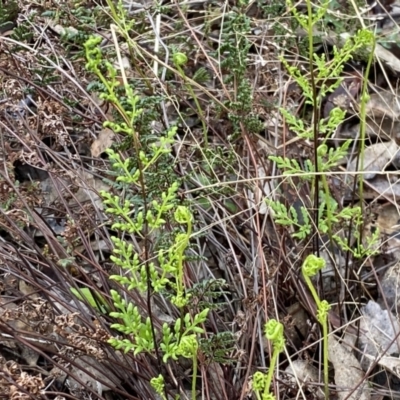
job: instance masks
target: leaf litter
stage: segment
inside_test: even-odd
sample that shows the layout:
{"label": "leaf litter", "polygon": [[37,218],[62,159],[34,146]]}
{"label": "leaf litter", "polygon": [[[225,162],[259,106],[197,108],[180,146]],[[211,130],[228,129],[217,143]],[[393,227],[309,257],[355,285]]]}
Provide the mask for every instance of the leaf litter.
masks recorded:
{"label": "leaf litter", "polygon": [[367,400],[371,399],[370,390],[367,382],[363,382],[364,374],[360,364],[355,355],[350,352],[335,339],[333,335],[329,335],[328,344],[329,360],[333,365],[335,373],[334,380],[339,390],[338,393],[338,399],[343,400],[347,399],[352,400]]}

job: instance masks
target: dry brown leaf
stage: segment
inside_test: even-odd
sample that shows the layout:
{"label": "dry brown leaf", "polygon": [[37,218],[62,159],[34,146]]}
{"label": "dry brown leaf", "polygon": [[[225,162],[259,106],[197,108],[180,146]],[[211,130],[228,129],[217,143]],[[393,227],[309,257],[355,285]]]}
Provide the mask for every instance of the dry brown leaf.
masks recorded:
{"label": "dry brown leaf", "polygon": [[[258,209],[259,213],[263,215],[269,212],[269,207],[266,203],[264,199],[272,197],[271,190],[271,182],[259,182],[259,186],[255,186],[254,190],[248,190],[248,196],[249,206]],[[261,178],[266,177],[267,173],[263,167],[258,167],[258,177]],[[263,189],[260,188],[261,185],[263,185]]]}
{"label": "dry brown leaf", "polygon": [[[378,137],[382,140],[388,141],[392,138],[396,137],[396,132],[400,132],[400,122],[392,120],[388,118],[379,118],[377,117],[373,118],[367,116],[366,121],[366,130],[365,134],[367,138],[374,139]],[[359,135],[360,129],[360,124],[356,124],[356,125],[348,127],[348,126],[341,129],[338,135],[339,139],[355,138]]]}
{"label": "dry brown leaf", "polygon": [[28,283],[22,279],[20,279],[19,282],[19,289],[26,297],[31,296],[31,298],[35,299],[39,299],[40,297],[39,293],[37,293],[37,289],[32,285]]}
{"label": "dry brown leaf", "polygon": [[327,96],[325,105],[323,111],[323,116],[328,117],[330,113],[334,108],[338,107],[343,110],[347,112],[354,113],[354,105],[355,99],[360,91],[361,85],[361,76],[356,72],[343,80],[339,86],[331,93]]}
{"label": "dry brown leaf", "polygon": [[398,315],[400,308],[400,262],[397,262],[396,264],[388,268],[388,269],[385,273],[383,278],[381,282],[382,295],[385,299],[386,303],[390,310],[394,312]]}
{"label": "dry brown leaf", "polygon": [[[400,211],[398,205],[388,203],[379,207],[377,211],[378,214],[376,220],[372,225],[379,230],[381,240],[377,247],[378,251],[382,243],[385,247],[385,253],[389,254],[397,260],[400,260],[400,228],[399,224],[400,218]],[[367,230],[366,232],[367,236],[368,234]]]}
{"label": "dry brown leaf", "polygon": [[[100,239],[102,240],[94,240],[90,242],[90,247],[92,251],[101,251],[110,252],[110,243],[107,241]],[[77,253],[83,253],[86,249],[86,245],[81,245],[77,247],[73,250]]]}
{"label": "dry brown leaf", "polygon": [[[87,201],[92,201],[101,211],[103,208],[102,200],[98,194],[101,191],[109,191],[110,187],[101,179],[96,177],[91,173],[82,169],[78,169],[74,171],[75,184],[80,187],[69,202],[70,205],[76,205],[76,201],[83,203]],[[63,193],[70,183],[65,180],[55,180],[47,179],[41,182],[41,187],[45,205],[50,204],[60,197],[60,193]]]}
{"label": "dry brown leaf", "polygon": [[225,383],[224,372],[220,364],[215,362],[211,362],[207,369],[210,376],[210,380],[212,383],[213,387],[215,390],[215,392],[220,393],[218,397],[213,396],[211,397],[217,399],[226,398],[226,392]]}
{"label": "dry brown leaf", "polygon": [[362,357],[361,362],[363,370],[368,370],[372,363],[372,361],[381,356],[383,351],[385,356],[394,354],[399,352],[400,344],[400,340],[398,337],[400,330],[400,326],[398,321],[394,314],[386,310],[382,309],[380,305],[371,300],[361,309],[362,317],[360,320],[360,326],[359,345],[362,352]]}
{"label": "dry brown leaf", "polygon": [[382,234],[390,235],[398,231],[399,229],[400,212],[399,207],[392,204],[386,204],[379,207],[378,214],[376,222],[377,227]]}
{"label": "dry brown leaf", "polygon": [[400,199],[400,181],[397,176],[393,175],[377,175],[373,180],[367,181],[364,190],[363,196],[364,200],[379,200],[379,199],[388,201],[396,205],[397,200]]}
{"label": "dry brown leaf", "polygon": [[[378,229],[380,235],[379,240],[374,246],[377,251],[382,252],[382,245],[384,245],[384,250],[385,254],[390,254],[395,260],[400,260],[400,227],[399,223],[400,219],[400,211],[398,206],[391,203],[387,203],[377,208],[377,216],[376,220],[365,225],[364,232],[366,238],[373,229]],[[367,245],[367,241],[363,244]]]}
{"label": "dry brown leaf", "polygon": [[[319,374],[317,368],[310,363],[305,360],[299,359],[292,361],[285,371],[290,376],[289,378],[291,383],[296,386],[303,385],[305,386],[314,384],[319,382]],[[318,399],[325,399],[324,393],[322,389],[318,388],[316,395]]]}
{"label": "dry brown leaf", "polygon": [[61,25],[56,23],[56,21],[50,18],[45,18],[46,21],[49,27],[60,36],[65,35],[76,35],[80,32],[77,29],[71,26],[65,27]]}
{"label": "dry brown leaf", "polygon": [[114,132],[110,129],[108,128],[104,128],[100,133],[97,139],[92,143],[91,147],[91,151],[92,157],[98,157],[107,149],[111,147],[114,142],[114,138],[115,136]]}
{"label": "dry brown leaf", "polygon": [[[382,366],[383,367],[392,373],[400,379],[400,358],[398,357],[383,356],[378,359],[378,365]],[[367,355],[371,362],[375,362],[375,357],[373,357],[369,355]]]}
{"label": "dry brown leaf", "polygon": [[400,72],[400,60],[390,51],[378,43],[376,43],[374,53],[377,59],[378,59],[384,62],[384,63],[395,71]]}
{"label": "dry brown leaf", "polygon": [[338,400],[370,400],[370,392],[368,386],[368,382],[363,381],[365,374],[362,369],[360,364],[354,355],[345,347],[336,340],[333,335],[329,335],[328,340],[328,348],[329,360],[333,363],[335,374],[335,383],[337,387]]}
{"label": "dry brown leaf", "polygon": [[[384,170],[390,163],[398,157],[399,147],[393,140],[389,142],[377,143],[372,145],[366,148],[364,152],[364,156],[363,171],[371,171],[371,173],[364,174],[364,179],[368,180],[372,179],[377,175],[372,171],[380,172]],[[349,164],[348,171],[361,171],[361,160],[357,160],[357,157]],[[357,161],[359,162],[357,166]]]}
{"label": "dry brown leaf", "polygon": [[[75,197],[78,202],[83,203],[87,201],[93,202],[98,208],[98,209],[103,210],[104,206],[101,197],[97,194],[102,191],[110,191],[110,186],[103,181],[103,180],[93,176],[90,172],[80,171],[80,175],[82,184],[78,191],[75,193]],[[74,202],[71,203],[74,204]]]}
{"label": "dry brown leaf", "polygon": [[282,318],[286,316],[290,318],[290,322],[285,327],[285,335],[290,342],[295,346],[301,346],[303,342],[303,337],[306,337],[309,328],[308,321],[308,315],[305,310],[303,306],[298,302],[297,302],[286,308],[286,311]]}
{"label": "dry brown leaf", "polygon": [[118,386],[119,382],[119,378],[102,364],[92,357],[84,355],[74,360],[74,365],[70,365],[71,375],[67,380],[72,390],[80,390],[83,386],[71,376],[76,376],[81,382],[85,382],[85,384],[101,396],[104,392],[112,390]]}
{"label": "dry brown leaf", "polygon": [[373,115],[375,117],[386,117],[395,120],[399,118],[400,114],[400,97],[395,94],[387,91],[382,91],[380,92],[371,94],[370,98],[366,104],[366,114],[369,116]]}

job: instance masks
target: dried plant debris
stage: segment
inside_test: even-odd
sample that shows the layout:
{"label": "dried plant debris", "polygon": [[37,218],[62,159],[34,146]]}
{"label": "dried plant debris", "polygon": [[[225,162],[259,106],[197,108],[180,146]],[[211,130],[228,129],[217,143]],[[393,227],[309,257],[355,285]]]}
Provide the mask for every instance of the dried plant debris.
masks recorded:
{"label": "dried plant debris", "polygon": [[380,44],[378,42],[375,48],[375,56],[391,69],[399,74],[400,70],[400,59],[394,54],[389,50]]}
{"label": "dried plant debris", "polygon": [[400,97],[398,93],[394,93],[387,91],[379,91],[379,92],[371,94],[369,99],[366,104],[366,111],[367,115],[380,118],[386,117],[392,120],[398,120],[400,116]]}
{"label": "dried plant debris", "polygon": [[20,369],[19,365],[15,362],[7,362],[4,358],[0,356],[0,396],[8,396],[6,398],[12,400],[28,400],[43,395],[46,384],[40,376],[34,374],[30,374]]}
{"label": "dried plant debris", "polygon": [[377,250],[381,253],[389,255],[396,260],[400,260],[400,211],[398,206],[390,203],[387,203],[376,207],[374,221],[365,225],[365,236],[374,231],[378,230],[380,234],[380,241],[376,246]]}
{"label": "dried plant debris", "polygon": [[[371,94],[369,99],[366,104],[366,138],[382,141],[389,141],[392,139],[398,143],[400,139],[400,110],[400,96],[387,91],[380,91]],[[335,136],[337,138],[341,138],[343,139],[350,138],[354,139],[359,137],[361,127],[359,123],[351,125],[349,124],[344,124],[339,129]],[[358,103],[357,108],[359,109],[360,105]],[[355,113],[354,109],[351,113]]]}
{"label": "dried plant debris", "polygon": [[355,356],[349,351],[347,345],[346,347],[342,345],[335,339],[333,335],[329,335],[328,340],[328,345],[329,361],[333,364],[337,396],[339,400],[369,400],[371,397],[368,385],[364,378],[365,374],[361,367],[359,362]]}
{"label": "dried plant debris", "polygon": [[390,141],[388,142],[376,143],[369,146],[365,149],[363,160],[361,160],[358,156],[349,164],[348,169],[350,171],[366,171],[363,175],[365,180],[370,180],[377,176],[373,171],[379,172],[384,171],[389,165],[393,163],[398,165],[400,157],[399,147],[395,141]]}
{"label": "dried plant debris", "polygon": [[[319,381],[319,374],[318,369],[309,362],[309,361],[298,359],[292,361],[289,366],[285,370],[285,372],[288,376],[290,385],[296,388],[295,392],[305,392],[317,382]],[[317,398],[321,400],[326,399],[323,390],[318,386],[314,391]]]}
{"label": "dried plant debris", "polygon": [[98,193],[102,190],[108,191],[111,187],[100,178],[97,178],[91,173],[80,168],[77,168],[73,176],[66,177],[67,179],[50,178],[42,181],[41,186],[44,200],[43,205],[48,206],[63,199],[67,201],[70,206],[75,206],[78,204],[84,204],[85,202],[89,202],[95,205],[97,209],[102,209],[103,205]]}
{"label": "dried plant debris", "polygon": [[[248,191],[248,201],[250,206],[256,209],[259,213],[263,215],[269,212],[269,208],[266,203],[265,199],[271,198],[272,194],[271,183],[267,182],[259,181],[254,189]],[[264,167],[258,167],[258,177],[262,178],[267,176],[267,173]]]}
{"label": "dried plant debris", "polygon": [[[346,263],[345,257],[339,247],[335,245],[333,246],[328,236],[325,236],[320,239],[320,257],[324,259],[326,264],[325,268],[321,272],[323,288],[328,292],[336,287],[337,287],[337,283],[336,276],[344,276],[346,265],[349,265],[349,262]],[[317,280],[317,277],[313,277],[313,280]]]}
{"label": "dried plant debris", "polygon": [[344,79],[338,87],[330,94],[327,97],[323,112],[324,117],[328,117],[332,109],[338,107],[345,111],[353,113],[357,98],[360,91],[361,85],[361,78],[359,74],[355,73],[352,77]]}
{"label": "dried plant debris", "polygon": [[225,385],[224,373],[222,367],[219,363],[214,362],[209,365],[208,370],[208,374],[209,372],[211,386],[214,388],[213,393],[211,398],[217,400],[218,400],[221,393],[227,393]]}
{"label": "dried plant debris", "polygon": [[379,304],[371,300],[361,310],[362,316],[360,323],[360,331],[359,342],[361,353],[361,365],[366,372],[374,360],[378,360],[383,355],[392,355],[396,353],[400,353],[400,341],[399,337],[400,329],[400,325],[396,316],[389,311],[381,308]]}
{"label": "dried plant debris", "polygon": [[111,129],[107,128],[104,128],[99,134],[96,140],[92,142],[91,149],[91,153],[93,157],[98,157],[107,149],[111,147],[114,142],[115,138],[115,134],[114,133]]}
{"label": "dried plant debris", "polygon": [[365,181],[365,189],[363,195],[365,200],[384,201],[388,201],[392,203],[392,204],[396,204],[400,196],[400,181],[396,175],[391,174],[387,175],[377,175],[374,179],[369,181]]}
{"label": "dried plant debris", "polygon": [[400,306],[400,262],[398,261],[392,266],[388,268],[383,277],[381,281],[381,288],[382,292],[381,295],[382,299],[381,303],[386,307],[399,318]]}
{"label": "dried plant debris", "polygon": [[[366,119],[365,132],[366,138],[372,141],[376,141],[378,139],[384,141],[390,141],[393,137],[396,141],[398,131],[399,133],[400,125],[400,121],[394,121],[388,118],[373,118],[367,115]],[[359,137],[361,126],[358,122],[357,124],[351,125],[347,124],[340,128],[338,132],[335,136],[335,138],[340,139],[355,139]]]}
{"label": "dried plant debris", "polygon": [[296,349],[301,347],[303,338],[307,336],[307,333],[309,329],[308,317],[305,310],[300,303],[295,303],[286,308],[286,313],[282,315],[282,319],[288,321],[285,327],[285,335],[287,339],[289,345],[293,346]]}
{"label": "dried plant debris", "polygon": [[87,356],[82,356],[75,359],[73,364],[69,367],[70,377],[67,378],[66,383],[73,394],[78,395],[84,390],[91,389],[101,396],[104,392],[113,390],[120,385],[120,380],[113,374],[111,370],[100,363],[95,358]]}

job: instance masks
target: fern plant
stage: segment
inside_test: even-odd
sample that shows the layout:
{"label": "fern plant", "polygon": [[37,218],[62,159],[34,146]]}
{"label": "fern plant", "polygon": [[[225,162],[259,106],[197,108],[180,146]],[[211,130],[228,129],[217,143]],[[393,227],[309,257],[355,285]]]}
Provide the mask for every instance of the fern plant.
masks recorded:
{"label": "fern plant", "polygon": [[[328,142],[338,127],[344,122],[346,111],[337,107],[332,109],[327,118],[320,118],[319,113],[323,99],[337,88],[344,81],[341,77],[345,63],[350,60],[355,52],[368,46],[372,46],[374,42],[374,35],[366,29],[358,31],[351,39],[346,40],[341,48],[334,47],[332,59],[328,64],[324,54],[320,55],[314,53],[313,36],[313,28],[326,14],[329,4],[328,0],[324,1],[315,12],[311,7],[311,3],[307,1],[308,15],[300,14],[293,3],[288,0],[288,5],[299,24],[308,32],[309,44],[309,63],[311,71],[311,78],[302,72],[299,67],[289,64],[282,56],[281,60],[289,74],[301,88],[305,99],[305,104],[311,106],[313,111],[313,121],[309,123],[302,118],[294,115],[284,107],[279,109],[290,129],[300,138],[313,141],[315,148],[313,159],[306,159],[301,163],[293,158],[277,156],[269,157],[289,180],[296,175],[301,181],[308,182],[311,188],[311,198],[318,199],[318,204],[314,204],[314,215],[310,215],[309,210],[304,206],[296,207],[292,206],[287,209],[285,205],[279,201],[268,199],[266,201],[274,215],[275,222],[285,226],[290,226],[294,229],[293,238],[304,239],[313,232],[328,235],[332,243],[335,242],[344,250],[350,251],[357,259],[373,253],[373,246],[378,234],[363,243],[359,234],[363,222],[362,217],[362,209],[358,206],[348,206],[340,209],[329,188],[327,174],[332,172],[339,164],[342,159],[347,155],[351,140],[346,141],[336,148],[329,147]],[[353,226],[354,236],[357,246],[349,246],[343,238],[335,231],[335,227],[350,226],[350,222]],[[361,120],[365,122],[365,116],[361,115]],[[365,95],[361,101],[366,101]]]}
{"label": "fern plant", "polygon": [[[104,90],[100,96],[114,105],[120,116],[119,121],[108,121],[103,125],[128,137],[133,145],[133,155],[125,157],[112,148],[107,151],[115,177],[114,188],[120,189],[116,194],[109,192],[100,192],[106,207],[105,212],[110,218],[112,231],[119,233],[112,236],[114,248],[111,260],[121,270],[109,278],[120,284],[126,290],[123,296],[119,290],[110,290],[115,309],[108,314],[115,320],[111,327],[123,334],[122,338],[117,336],[110,338],[109,343],[117,349],[135,354],[146,353],[156,357],[159,363],[160,375],[153,378],[151,383],[156,392],[166,399],[161,365],[181,357],[193,359],[192,398],[196,399],[197,354],[200,336],[204,331],[203,325],[210,310],[206,307],[193,309],[190,304],[190,295],[185,287],[184,276],[186,253],[193,231],[193,215],[187,206],[180,204],[177,193],[181,183],[173,174],[163,180],[163,174],[158,172],[159,163],[167,162],[171,163],[171,151],[176,133],[176,127],[171,128],[158,137],[144,141],[138,137],[135,125],[144,111],[138,107],[140,98],[126,81],[123,87],[123,96],[120,96],[119,82],[116,77],[117,71],[111,63],[103,59],[99,46],[99,38],[90,38],[85,45],[87,61],[86,68],[97,76]],[[179,315],[171,326],[165,323],[160,327],[155,324],[151,299],[157,295],[166,297],[178,310]],[[147,298],[147,312],[140,311],[127,294],[134,291]],[[145,252],[144,257],[128,238],[133,235],[144,242]],[[124,197],[121,190],[127,192]]]}
{"label": "fern plant", "polygon": [[[292,178],[297,177],[300,182],[306,182],[311,191],[310,197],[315,202],[308,207],[304,205],[287,207],[279,200],[266,199],[276,224],[292,228],[292,236],[297,239],[307,239],[313,234],[315,238],[325,235],[329,237],[332,248],[334,243],[357,258],[365,257],[374,253],[378,232],[363,242],[360,234],[363,224],[362,207],[350,205],[341,208],[331,192],[328,180],[328,174],[332,174],[339,163],[347,154],[351,141],[346,141],[336,148],[329,147],[329,141],[336,130],[344,121],[346,112],[338,107],[332,109],[326,118],[321,118],[319,111],[325,97],[339,87],[344,66],[357,50],[374,47],[374,35],[366,29],[359,30],[353,37],[345,41],[341,48],[333,47],[333,58],[328,63],[324,54],[320,55],[314,53],[314,29],[318,22],[326,15],[330,0],[324,0],[314,8],[310,0],[306,0],[307,14],[301,14],[291,0],[287,0],[287,4],[297,22],[308,33],[308,74],[303,73],[299,67],[292,65],[282,56],[281,60],[291,78],[298,84],[302,91],[306,105],[312,109],[312,118],[310,122],[301,117],[294,115],[287,109],[281,107],[280,111],[290,130],[296,134],[298,138],[312,142],[314,147],[313,157],[300,162],[290,157],[270,156],[289,183],[293,185]],[[317,319],[322,326],[323,346],[323,363],[325,391],[325,398],[329,399],[329,389],[327,336],[329,331],[327,317],[330,307],[327,301],[320,299],[310,278],[325,266],[325,260],[310,254],[303,264],[303,276],[317,306]],[[270,394],[264,391],[262,396],[260,389],[265,387],[263,376],[259,375],[255,381],[257,397],[264,400],[272,398]],[[361,107],[361,126],[364,126],[361,132],[361,153],[365,136],[365,107]],[[339,233],[345,226],[352,234],[353,244],[343,239]],[[364,84],[361,101],[365,106],[366,98],[366,84]],[[365,75],[367,78],[372,59],[371,54]],[[318,253],[319,249],[314,246],[314,250]],[[359,181],[362,188],[362,176]]]}

